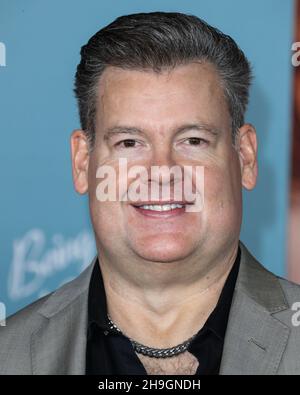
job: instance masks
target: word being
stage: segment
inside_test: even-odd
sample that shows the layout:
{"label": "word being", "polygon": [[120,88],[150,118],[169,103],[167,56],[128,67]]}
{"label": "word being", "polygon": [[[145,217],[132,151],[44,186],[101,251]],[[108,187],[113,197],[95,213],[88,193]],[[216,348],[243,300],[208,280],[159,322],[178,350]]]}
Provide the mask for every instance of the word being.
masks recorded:
{"label": "word being", "polygon": [[293,67],[298,67],[300,64],[300,42],[294,42],[292,45],[291,50],[296,52],[292,55],[291,63],[292,62]]}
{"label": "word being", "polygon": [[0,42],[0,66],[5,67],[6,65],[6,47],[4,43],[2,42]]}
{"label": "word being", "polygon": [[[42,288],[49,280],[65,273],[69,273],[71,267],[75,265],[77,269],[75,275],[80,273],[90,262],[95,253],[94,240],[91,232],[85,230],[81,232],[73,237],[66,238],[60,234],[54,234],[50,240],[47,239],[43,230],[39,229],[31,229],[22,237],[14,241],[13,246],[13,255],[8,282],[8,295],[11,300],[16,301],[33,295],[37,293],[39,297],[48,292]],[[68,276],[67,280],[72,280]],[[75,271],[75,268],[71,270]]]}

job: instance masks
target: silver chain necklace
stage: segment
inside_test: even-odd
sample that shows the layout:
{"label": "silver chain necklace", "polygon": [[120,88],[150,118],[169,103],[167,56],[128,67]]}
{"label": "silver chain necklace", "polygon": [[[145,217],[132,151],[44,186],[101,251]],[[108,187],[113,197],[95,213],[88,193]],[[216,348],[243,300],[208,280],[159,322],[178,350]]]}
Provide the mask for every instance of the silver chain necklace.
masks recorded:
{"label": "silver chain necklace", "polygon": [[[152,348],[141,344],[137,342],[130,338],[129,339],[133,347],[134,351],[145,356],[153,358],[167,358],[175,356],[182,353],[187,350],[191,342],[195,338],[196,334],[190,338],[182,343],[174,347],[162,349]],[[111,319],[108,314],[109,328],[111,330],[115,330],[125,336],[122,332],[117,326]]]}

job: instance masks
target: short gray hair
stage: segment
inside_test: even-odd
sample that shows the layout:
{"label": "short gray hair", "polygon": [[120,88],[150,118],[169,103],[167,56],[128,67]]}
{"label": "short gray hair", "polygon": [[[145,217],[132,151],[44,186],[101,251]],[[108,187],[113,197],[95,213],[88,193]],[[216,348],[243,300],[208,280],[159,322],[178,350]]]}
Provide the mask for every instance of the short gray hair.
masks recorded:
{"label": "short gray hair", "polygon": [[81,60],[77,67],[74,90],[78,103],[81,126],[86,133],[92,147],[95,139],[95,122],[98,80],[106,67],[113,66],[125,69],[146,70],[152,70],[157,73],[167,68],[171,68],[194,61],[205,61],[214,65],[219,74],[227,101],[232,123],[233,142],[239,127],[243,125],[245,112],[248,104],[249,90],[252,76],[250,64],[243,52],[232,38],[195,16],[179,13],[153,12],[127,15],[118,18],[110,24],[97,32],[81,49]]}

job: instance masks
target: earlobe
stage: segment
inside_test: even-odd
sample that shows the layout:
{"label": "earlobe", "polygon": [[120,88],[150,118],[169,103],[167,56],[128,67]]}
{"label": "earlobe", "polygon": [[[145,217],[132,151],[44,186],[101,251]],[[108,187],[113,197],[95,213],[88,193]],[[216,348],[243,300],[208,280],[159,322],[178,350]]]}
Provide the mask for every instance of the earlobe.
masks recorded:
{"label": "earlobe", "polygon": [[249,190],[251,190],[255,187],[256,183],[258,170],[257,159],[257,140],[256,131],[254,127],[250,124],[244,124],[239,130],[239,155],[241,167],[242,183],[243,187]]}
{"label": "earlobe", "polygon": [[77,192],[81,194],[85,194],[88,190],[88,176],[89,156],[89,152],[88,141],[85,133],[81,130],[74,130],[71,136],[71,141],[70,139],[71,146],[72,168],[73,179],[74,187]]}

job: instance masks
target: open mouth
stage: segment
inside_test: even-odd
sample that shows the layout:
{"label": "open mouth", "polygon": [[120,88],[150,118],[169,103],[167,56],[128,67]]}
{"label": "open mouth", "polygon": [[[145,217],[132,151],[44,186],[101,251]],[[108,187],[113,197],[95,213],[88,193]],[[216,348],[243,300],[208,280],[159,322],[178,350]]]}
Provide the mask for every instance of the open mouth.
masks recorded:
{"label": "open mouth", "polygon": [[164,211],[168,211],[173,210],[179,208],[183,208],[186,206],[183,204],[164,204],[160,205],[152,204],[144,204],[146,205],[134,206],[141,209],[153,211],[160,211],[158,212]]}
{"label": "open mouth", "polygon": [[142,214],[149,216],[157,216],[176,215],[181,214],[186,211],[185,210],[187,205],[192,203],[178,202],[165,202],[167,203],[157,204],[148,203],[136,204],[132,204],[132,205],[136,210]]}

